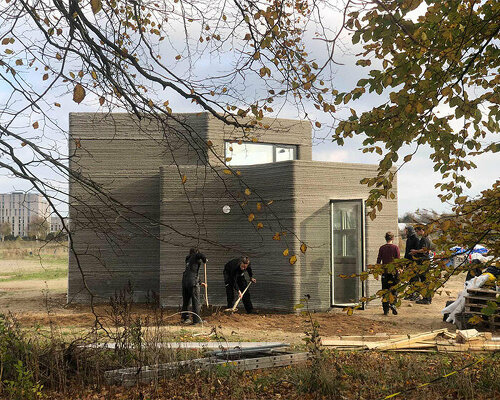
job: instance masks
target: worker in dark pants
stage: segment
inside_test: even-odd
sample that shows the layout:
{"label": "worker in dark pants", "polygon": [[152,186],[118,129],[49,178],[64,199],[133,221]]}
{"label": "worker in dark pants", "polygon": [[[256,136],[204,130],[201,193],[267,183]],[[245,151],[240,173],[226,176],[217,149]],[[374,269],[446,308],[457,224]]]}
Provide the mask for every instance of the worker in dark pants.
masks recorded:
{"label": "worker in dark pants", "polygon": [[[424,262],[430,260],[430,253],[431,243],[425,232],[424,226],[419,226],[415,229],[418,236],[420,236],[418,249],[411,250],[411,255],[414,256],[419,266],[423,265]],[[432,295],[428,293],[421,299],[416,301],[417,304],[432,304]],[[426,275],[430,267],[428,267],[426,271],[419,273],[418,277],[422,283],[427,283],[427,279]]]}
{"label": "worker in dark pants", "polygon": [[[382,276],[382,290],[386,290],[390,292],[393,297],[392,301],[386,301],[389,299],[383,298],[382,303],[384,315],[388,315],[390,309],[394,315],[397,315],[397,310],[395,304],[397,297],[397,292],[394,288],[399,281],[397,271],[390,273],[385,267]],[[385,235],[386,244],[380,247],[377,259],[377,264],[381,264],[383,265],[390,264],[395,259],[400,258],[400,254],[399,247],[393,243],[394,238],[394,234],[388,231]]]}
{"label": "worker in dark pants", "polygon": [[185,323],[189,322],[189,313],[184,312],[188,310],[189,303],[192,303],[193,319],[193,324],[201,323],[200,312],[201,308],[200,303],[200,282],[203,286],[207,283],[201,283],[198,275],[199,269],[202,263],[206,263],[207,260],[204,254],[200,253],[197,249],[191,248],[188,255],[185,260],[186,265],[182,280],[182,293],[183,301],[181,317],[181,321]]}
{"label": "worker in dark pants", "polygon": [[225,264],[223,272],[227,298],[227,307],[232,308],[234,304],[234,291],[236,290],[242,299],[245,309],[248,314],[255,313],[251,300],[249,291],[247,290],[243,296],[242,294],[247,286],[247,282],[244,275],[246,270],[250,278],[251,282],[256,283],[256,279],[253,276],[252,269],[250,265],[250,261],[248,257],[241,257],[239,258],[233,259]]}
{"label": "worker in dark pants", "polygon": [[[407,260],[415,261],[415,258],[411,252],[414,250],[419,248],[419,239],[416,234],[414,227],[408,224],[405,228],[406,240],[405,253],[404,258],[409,259]],[[419,298],[419,293],[413,293],[406,296],[404,299],[414,301]],[[414,275],[409,281],[410,284],[420,281],[418,275]]]}

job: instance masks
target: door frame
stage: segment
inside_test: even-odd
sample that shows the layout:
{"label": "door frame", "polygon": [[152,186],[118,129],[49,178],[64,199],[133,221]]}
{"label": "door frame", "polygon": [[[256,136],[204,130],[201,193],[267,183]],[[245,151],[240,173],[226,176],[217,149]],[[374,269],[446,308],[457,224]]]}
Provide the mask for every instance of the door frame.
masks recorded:
{"label": "door frame", "polygon": [[[331,307],[344,307],[360,305],[364,310],[364,302],[335,304],[334,301],[334,255],[333,246],[334,242],[333,215],[333,206],[335,203],[348,202],[358,202],[361,206],[361,219],[360,223],[361,247],[361,272],[366,271],[366,237],[365,233],[366,223],[365,200],[361,198],[350,198],[342,199],[336,198],[338,199],[330,199],[330,253],[330,272],[331,280],[330,289],[331,299],[330,301]],[[359,297],[361,298],[365,296],[366,288],[365,281],[361,281]]]}

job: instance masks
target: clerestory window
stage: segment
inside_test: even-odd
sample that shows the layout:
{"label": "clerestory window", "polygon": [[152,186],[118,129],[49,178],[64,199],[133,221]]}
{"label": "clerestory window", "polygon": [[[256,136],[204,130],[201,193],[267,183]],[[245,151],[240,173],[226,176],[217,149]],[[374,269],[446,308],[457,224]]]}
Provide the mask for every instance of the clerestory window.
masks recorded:
{"label": "clerestory window", "polygon": [[233,166],[237,166],[252,165],[270,163],[297,159],[297,145],[288,145],[264,143],[254,143],[244,142],[240,144],[237,143],[225,142],[225,155],[227,164]]}

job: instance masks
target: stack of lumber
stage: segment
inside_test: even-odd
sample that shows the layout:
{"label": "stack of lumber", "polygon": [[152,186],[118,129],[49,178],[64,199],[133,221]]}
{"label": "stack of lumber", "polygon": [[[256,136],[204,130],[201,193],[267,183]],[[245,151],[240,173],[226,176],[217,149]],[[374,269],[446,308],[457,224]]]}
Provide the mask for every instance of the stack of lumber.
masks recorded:
{"label": "stack of lumber", "polygon": [[416,334],[385,336],[380,335],[370,336],[345,336],[333,338],[325,338],[321,341],[323,346],[332,347],[338,350],[354,351],[369,350],[407,352],[435,352],[488,351],[500,351],[500,340],[494,340],[490,332],[485,332],[481,333],[474,329],[459,331],[452,333],[447,328]]}

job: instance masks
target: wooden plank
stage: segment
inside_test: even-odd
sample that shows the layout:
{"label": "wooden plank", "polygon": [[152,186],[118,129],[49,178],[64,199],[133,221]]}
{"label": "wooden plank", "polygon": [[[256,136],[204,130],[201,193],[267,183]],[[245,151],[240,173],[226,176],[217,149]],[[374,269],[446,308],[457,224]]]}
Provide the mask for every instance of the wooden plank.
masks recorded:
{"label": "wooden plank", "polygon": [[472,288],[467,290],[468,293],[478,293],[494,295],[496,296],[500,293],[494,290],[481,288],[472,289]]}
{"label": "wooden plank", "polygon": [[382,342],[375,346],[370,347],[373,349],[382,350],[380,351],[411,347],[411,345],[419,342],[434,338],[441,333],[448,332],[448,328],[444,328],[435,331],[422,333],[415,335],[408,335],[408,338],[406,339],[396,341],[387,343],[388,342]]}
{"label": "wooden plank", "polygon": [[466,329],[464,330],[458,330],[457,333],[457,341],[460,342],[466,342],[474,338],[478,338],[479,334],[479,332],[475,329]]}
{"label": "wooden plank", "polygon": [[367,348],[366,345],[367,342],[359,340],[340,340],[326,339],[322,339],[321,343],[323,346],[342,347],[360,347]]}
{"label": "wooden plank", "polygon": [[437,350],[441,352],[467,352],[471,351],[475,352],[488,351],[500,351],[500,344],[493,344],[485,343],[483,344],[466,344],[444,345],[438,345]]}
{"label": "wooden plank", "polygon": [[383,340],[399,339],[406,338],[408,335],[398,334],[379,334],[375,335],[371,335],[363,336],[365,335],[342,336],[324,337],[323,340],[334,340],[351,341],[374,342],[379,342]]}
{"label": "wooden plank", "polygon": [[466,300],[470,299],[479,300],[490,301],[495,300],[495,297],[486,296],[472,295],[468,295],[464,297]]}

